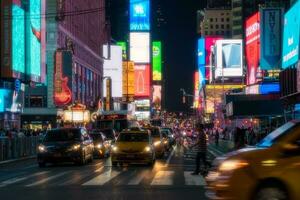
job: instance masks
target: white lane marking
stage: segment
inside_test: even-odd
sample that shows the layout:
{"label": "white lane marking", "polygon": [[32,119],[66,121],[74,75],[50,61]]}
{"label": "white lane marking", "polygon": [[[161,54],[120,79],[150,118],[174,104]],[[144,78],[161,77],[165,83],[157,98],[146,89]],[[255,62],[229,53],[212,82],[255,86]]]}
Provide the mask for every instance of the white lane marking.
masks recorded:
{"label": "white lane marking", "polygon": [[45,178],[39,181],[34,182],[30,184],[27,184],[26,187],[31,187],[40,185],[52,180],[62,176],[71,172],[61,172],[63,173],[56,174],[56,175]]}
{"label": "white lane marking", "polygon": [[101,166],[101,167],[97,169],[94,171],[95,173],[99,172],[103,170],[104,166]]}
{"label": "white lane marking", "polygon": [[17,177],[10,179],[4,181],[0,183],[0,187],[5,187],[5,186],[17,183],[23,181],[32,177],[42,175],[48,173],[48,171],[43,171],[45,172],[39,172],[23,177]]}
{"label": "white lane marking", "polygon": [[160,171],[158,172],[157,172],[154,178],[151,183],[151,185],[172,185],[173,183],[173,177],[175,173],[173,172],[175,171]]}
{"label": "white lane marking", "polygon": [[175,153],[176,147],[174,147],[167,160],[165,166],[166,168],[168,166],[170,162],[172,157],[173,157],[174,153]]}
{"label": "white lane marking", "polygon": [[128,184],[129,185],[139,185],[140,183],[144,178],[146,172],[145,171],[138,174],[135,173],[135,177],[130,180]]}
{"label": "white lane marking", "polygon": [[189,185],[204,186],[206,185],[206,182],[204,178],[202,177],[204,176],[199,176],[191,175],[191,172],[189,171],[185,171],[184,173],[185,181],[185,185]]}
{"label": "white lane marking", "polygon": [[88,186],[103,185],[111,180],[120,174],[120,172],[114,171],[112,171],[111,169],[107,171],[98,176],[83,184],[81,185],[85,186]]}

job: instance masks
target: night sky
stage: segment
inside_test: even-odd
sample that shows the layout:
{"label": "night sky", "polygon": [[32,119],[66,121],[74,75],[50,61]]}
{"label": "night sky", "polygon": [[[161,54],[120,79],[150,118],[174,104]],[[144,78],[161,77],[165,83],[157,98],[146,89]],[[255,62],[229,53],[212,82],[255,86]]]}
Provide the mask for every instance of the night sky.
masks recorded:
{"label": "night sky", "polygon": [[[187,110],[188,106],[182,104],[182,96],[179,88],[184,88],[188,93],[193,94],[193,73],[196,68],[196,42],[198,37],[196,31],[196,11],[206,6],[206,0],[174,0],[170,1],[164,0],[158,0],[161,4],[163,13],[167,23],[163,27],[155,33],[155,36],[162,40],[164,47],[163,51],[164,55],[165,79],[165,85],[166,89],[165,94],[165,108],[169,111],[183,111]],[[191,98],[189,107],[192,105]]]}

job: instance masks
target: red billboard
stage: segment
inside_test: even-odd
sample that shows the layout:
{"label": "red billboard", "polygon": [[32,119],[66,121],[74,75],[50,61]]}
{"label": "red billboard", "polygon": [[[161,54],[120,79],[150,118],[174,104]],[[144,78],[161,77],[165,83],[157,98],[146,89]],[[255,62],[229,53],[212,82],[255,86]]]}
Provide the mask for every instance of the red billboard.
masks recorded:
{"label": "red billboard", "polygon": [[246,45],[246,52],[247,72],[247,85],[255,84],[257,81],[257,74],[259,65],[260,51],[260,16],[259,12],[257,12],[246,20],[246,37],[245,41]]}
{"label": "red billboard", "polygon": [[134,82],[135,80],[135,96],[138,97],[150,97],[150,65],[148,64],[142,64],[140,65],[135,65],[134,74],[135,72]]}
{"label": "red billboard", "polygon": [[206,62],[205,76],[206,80],[209,80],[211,77],[210,62],[212,50],[212,46],[214,46],[217,40],[221,39],[223,38],[217,37],[206,37],[205,40],[205,64]]}

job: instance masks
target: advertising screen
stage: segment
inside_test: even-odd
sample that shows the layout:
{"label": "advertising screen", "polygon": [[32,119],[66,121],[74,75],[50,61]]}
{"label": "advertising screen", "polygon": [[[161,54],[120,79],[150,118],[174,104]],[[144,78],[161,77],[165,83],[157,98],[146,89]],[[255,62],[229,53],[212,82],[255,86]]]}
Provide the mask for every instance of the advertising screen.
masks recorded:
{"label": "advertising screen", "polygon": [[18,78],[22,78],[21,74],[23,74],[24,76],[25,70],[25,25],[24,27],[25,12],[23,7],[21,1],[14,1],[12,5],[12,36],[11,34],[12,40],[12,63],[13,77]]}
{"label": "advertising screen", "polygon": [[243,76],[243,49],[242,40],[218,40],[216,43],[216,63],[215,78],[222,77],[239,77]]}
{"label": "advertising screen", "polygon": [[138,97],[149,97],[150,95],[150,65],[136,65],[135,63],[135,78],[134,76],[135,84],[135,96]]}
{"label": "advertising screen", "polygon": [[[122,59],[122,47],[114,45],[111,45],[110,50],[111,51],[109,60],[107,59],[104,60],[103,71],[103,76],[106,77],[110,77],[112,81],[112,97],[122,97],[122,93],[123,85],[122,87],[123,82],[122,78],[123,74],[122,70],[123,66]],[[103,45],[103,55],[106,59],[108,56],[108,49],[109,49],[107,45]],[[104,88],[103,93],[105,97],[106,95],[106,82],[107,81],[103,80],[103,86]]]}
{"label": "advertising screen", "polygon": [[205,84],[206,77],[205,72],[206,72],[205,67],[206,62],[205,61],[205,40],[204,38],[200,38],[199,40],[198,38],[198,42],[197,61],[198,66],[199,80],[199,87],[202,88]]}
{"label": "advertising screen", "polygon": [[0,112],[13,112],[15,113],[22,112],[23,107],[24,103],[24,91],[22,90],[17,91],[6,89],[0,89]]}
{"label": "advertising screen", "polygon": [[260,67],[262,70],[266,70],[279,69],[281,64],[280,62],[281,58],[282,40],[282,32],[283,10],[280,8],[264,8],[260,10],[261,15],[260,19],[261,23],[260,25],[261,29],[261,40],[260,50],[261,54],[260,59]]}
{"label": "advertising screen", "polygon": [[117,45],[122,47],[122,57],[124,61],[127,60],[127,43],[125,42],[119,41],[121,42],[117,42]]}
{"label": "advertising screen", "polygon": [[212,48],[215,44],[217,40],[222,39],[223,38],[215,37],[206,37],[205,40],[205,66],[206,64],[205,74],[206,80],[210,80],[212,76],[211,70],[210,67],[210,63],[212,52]]}
{"label": "advertising screen", "polygon": [[153,54],[152,58],[153,70],[153,80],[156,81],[161,81],[162,79],[162,63],[161,46],[161,42],[159,41],[154,41],[152,44],[152,50]]}
{"label": "advertising screen", "polygon": [[150,29],[150,0],[130,0],[130,31],[149,31]]}
{"label": "advertising screen", "polygon": [[158,110],[162,109],[161,108],[161,105],[162,91],[161,92],[162,88],[161,85],[154,85],[153,88],[153,101],[154,107]]}
{"label": "advertising screen", "polygon": [[284,19],[284,28],[283,41],[282,62],[282,68],[284,69],[294,64],[298,61],[299,57],[299,36],[300,38],[299,32],[300,17],[299,13],[300,7],[300,0],[285,14]]}
{"label": "advertising screen", "polygon": [[130,60],[135,62],[136,63],[150,63],[150,35],[149,33],[135,32],[131,32],[130,35]]}
{"label": "advertising screen", "polygon": [[194,73],[194,108],[199,108],[199,95],[200,91],[199,82],[199,73],[198,71]]}
{"label": "advertising screen", "polygon": [[127,99],[127,97],[129,98],[134,97],[134,91],[135,93],[134,86],[134,75],[135,77],[134,68],[134,62],[130,62],[127,61],[123,62],[123,96],[124,97]]}
{"label": "advertising screen", "polygon": [[27,76],[29,76],[31,81],[38,82],[40,81],[41,71],[41,18],[38,16],[41,16],[41,0],[30,0],[30,21],[28,25],[28,26],[30,30],[28,30],[29,34],[30,45],[26,48],[30,49],[30,59],[28,58],[26,65],[26,72]]}
{"label": "advertising screen", "polygon": [[260,14],[256,13],[248,19],[247,18],[246,25],[246,51],[247,71],[247,83],[248,85],[257,83],[257,75],[259,62],[260,52]]}

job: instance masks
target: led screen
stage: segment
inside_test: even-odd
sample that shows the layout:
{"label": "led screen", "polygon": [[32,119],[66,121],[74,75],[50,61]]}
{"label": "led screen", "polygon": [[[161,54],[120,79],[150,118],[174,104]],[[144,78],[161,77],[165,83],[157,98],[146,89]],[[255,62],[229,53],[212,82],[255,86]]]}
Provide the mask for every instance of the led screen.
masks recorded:
{"label": "led screen", "polygon": [[[122,88],[123,81],[122,79],[123,75],[122,70],[123,67],[122,62],[122,47],[113,45],[111,45],[110,48],[111,53],[110,54],[110,59],[106,59],[104,61],[103,74],[104,77],[110,77],[112,80],[112,97],[122,97]],[[103,45],[103,57],[108,58],[108,47],[107,45]],[[103,93],[105,97],[106,95],[106,82],[107,81],[103,80]]]}
{"label": "led screen", "polygon": [[212,77],[211,69],[210,67],[210,63],[212,52],[212,47],[215,45],[216,41],[221,39],[222,38],[212,37],[206,37],[205,40],[205,66],[206,64],[205,74],[206,80],[210,80]]}
{"label": "led screen", "polygon": [[216,63],[215,78],[222,77],[239,77],[243,75],[243,59],[242,55],[243,49],[242,44],[242,40],[218,40],[216,43],[216,50],[215,55]]}
{"label": "led screen", "polygon": [[15,91],[7,89],[0,89],[0,112],[12,112],[16,113],[18,112],[22,112],[23,106],[24,96],[24,92],[23,90]]}
{"label": "led screen", "polygon": [[261,40],[260,51],[261,54],[260,59],[260,67],[262,70],[266,70],[279,69],[281,64],[282,44],[282,38],[283,16],[283,9],[279,8],[262,8],[260,11],[261,14],[260,19],[261,36],[260,42]]}
{"label": "led screen", "polygon": [[124,42],[120,41],[122,42],[117,42],[117,45],[122,47],[122,57],[124,61],[127,60],[127,44],[128,43]]}
{"label": "led screen", "polygon": [[[21,1],[15,1],[12,5],[12,57],[12,68],[15,74],[16,73],[25,73],[25,23],[24,25],[25,14]],[[20,76],[16,75],[13,76],[16,77],[20,78]]]}
{"label": "led screen", "polygon": [[205,58],[205,40],[204,38],[200,38],[201,39],[198,39],[198,48],[197,57],[198,68],[199,76],[199,87],[202,88],[205,84],[205,78],[206,80],[205,74],[206,70],[205,69],[205,63],[206,65]]}
{"label": "led screen", "polygon": [[259,49],[260,43],[260,15],[261,14],[257,13],[252,16],[246,21],[246,51],[247,71],[247,85],[254,84],[257,82],[257,74],[259,62],[260,52],[260,47]]}
{"label": "led screen", "polygon": [[135,96],[138,97],[149,97],[150,95],[150,66],[148,65],[135,65],[135,79],[134,77],[135,83]]}
{"label": "led screen", "polygon": [[199,108],[199,95],[200,91],[199,82],[199,73],[198,71],[194,73],[194,108]]}
{"label": "led screen", "polygon": [[282,62],[282,68],[284,69],[294,64],[298,61],[299,57],[299,36],[300,38],[299,32],[300,17],[299,13],[300,7],[300,0],[285,14],[284,19],[284,28],[283,41]]}
{"label": "led screen", "polygon": [[162,77],[162,68],[161,51],[161,42],[157,41],[156,41],[152,43],[152,48],[153,54],[152,59],[153,57],[152,65],[153,63],[153,80],[156,81],[161,81]]}
{"label": "led screen", "polygon": [[130,60],[135,62],[136,63],[150,63],[150,34],[148,33],[143,33],[131,32],[130,35]]}
{"label": "led screen", "polygon": [[148,0],[130,0],[130,30],[133,31],[149,31],[150,29],[150,1]]}
{"label": "led screen", "polygon": [[30,76],[32,81],[39,81],[41,73],[41,17],[40,19],[41,11],[41,0],[30,0],[30,24],[28,24],[28,26],[30,30],[28,30],[29,34],[30,46],[27,48],[30,48],[30,59],[28,59],[27,67],[26,70],[26,74]]}
{"label": "led screen", "polygon": [[161,85],[154,85],[153,88],[153,103],[155,108],[159,110],[161,109],[161,105],[162,91],[161,92],[162,88]]}

